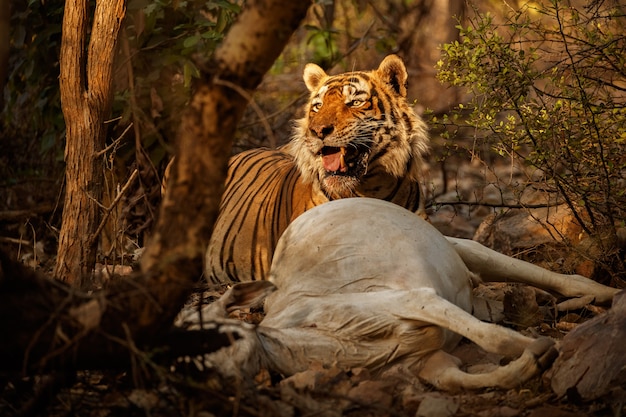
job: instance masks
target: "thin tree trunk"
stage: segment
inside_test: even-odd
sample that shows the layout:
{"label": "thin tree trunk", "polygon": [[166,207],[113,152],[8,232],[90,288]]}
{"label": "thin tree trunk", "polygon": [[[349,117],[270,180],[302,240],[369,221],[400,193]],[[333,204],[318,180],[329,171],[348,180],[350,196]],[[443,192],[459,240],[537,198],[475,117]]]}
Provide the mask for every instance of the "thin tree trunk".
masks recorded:
{"label": "thin tree trunk", "polygon": [[435,65],[441,58],[439,47],[442,43],[452,42],[458,39],[458,32],[456,18],[462,19],[465,12],[466,2],[457,0],[424,0],[420,2],[413,2],[407,7],[408,13],[401,17],[398,25],[401,30],[398,36],[398,44],[403,58],[411,76],[409,83],[409,97],[417,97],[419,106],[431,109],[437,112],[445,111],[459,102],[459,89],[442,85],[436,79]]}
{"label": "thin tree trunk", "polygon": [[66,173],[65,198],[56,267],[54,275],[58,279],[75,284],[90,276],[96,261],[97,239],[95,233],[100,219],[98,203],[101,199],[103,187],[103,169],[101,151],[105,148],[106,131],[104,123],[110,112],[113,63],[118,35],[125,13],[125,0],[98,1],[96,5],[88,50],[85,48],[89,15],[89,2],[84,0],[69,0],[65,3],[60,60],[60,82],[61,102],[66,124],[66,147],[65,151]]}

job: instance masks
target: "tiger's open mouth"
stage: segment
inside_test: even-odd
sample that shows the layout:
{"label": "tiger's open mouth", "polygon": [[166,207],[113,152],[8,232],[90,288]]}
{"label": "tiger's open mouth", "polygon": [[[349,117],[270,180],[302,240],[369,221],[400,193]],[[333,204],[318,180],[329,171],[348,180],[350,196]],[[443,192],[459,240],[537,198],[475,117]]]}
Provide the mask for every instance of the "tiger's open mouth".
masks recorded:
{"label": "tiger's open mouth", "polygon": [[353,146],[347,147],[338,147],[324,146],[320,151],[324,168],[328,175],[337,175],[350,176],[359,178],[365,173],[368,155],[368,149]]}

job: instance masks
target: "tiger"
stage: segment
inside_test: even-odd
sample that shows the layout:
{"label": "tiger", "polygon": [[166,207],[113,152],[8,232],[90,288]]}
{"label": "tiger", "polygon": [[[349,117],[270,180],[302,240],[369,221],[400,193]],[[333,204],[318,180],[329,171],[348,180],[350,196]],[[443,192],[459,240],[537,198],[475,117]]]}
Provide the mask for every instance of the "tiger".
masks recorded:
{"label": "tiger", "polygon": [[371,197],[390,201],[425,217],[424,200],[420,182],[425,157],[429,150],[429,139],[426,124],[413,110],[407,101],[407,70],[402,60],[397,55],[387,55],[376,70],[348,72],[330,76],[318,65],[310,63],[305,66],[303,74],[304,82],[310,93],[302,118],[295,121],[291,141],[276,149],[254,149],[242,152],[231,158],[219,212],[205,257],[205,278],[209,284],[221,285],[236,282],[266,279],[277,242],[286,227],[299,215],[316,206],[332,200],[354,197]]}

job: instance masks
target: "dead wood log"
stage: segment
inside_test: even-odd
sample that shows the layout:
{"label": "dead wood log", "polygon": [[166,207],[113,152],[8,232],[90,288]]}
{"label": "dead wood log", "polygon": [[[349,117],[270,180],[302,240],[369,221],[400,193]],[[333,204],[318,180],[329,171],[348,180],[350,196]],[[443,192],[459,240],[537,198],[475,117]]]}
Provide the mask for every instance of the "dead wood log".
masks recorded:
{"label": "dead wood log", "polygon": [[[213,329],[190,331],[168,327],[158,338],[151,339],[149,346],[138,343],[132,335],[124,339],[107,331],[112,325],[106,323],[107,317],[104,307],[107,303],[104,292],[92,297],[64,283],[49,278],[11,259],[0,251],[0,334],[6,336],[0,346],[0,370],[26,374],[68,369],[123,369],[129,366],[131,358],[128,351],[131,346],[137,349],[136,354],[147,348],[160,353],[152,359],[167,365],[180,356],[193,356],[217,350],[237,339],[236,335],[221,332],[218,325]],[[109,300],[128,296],[128,290],[120,291],[125,285],[115,284],[116,291],[106,294]]]}
{"label": "dead wood log", "polygon": [[529,192],[522,196],[521,209],[511,210],[491,215],[485,218],[474,234],[473,239],[488,247],[506,255],[516,257],[548,269],[554,269],[555,265],[564,272],[579,274],[609,286],[620,287],[618,280],[611,272],[611,260],[621,244],[619,237],[608,233],[603,236],[589,236],[579,222],[578,215],[566,204],[550,204],[551,195],[540,192]]}
{"label": "dead wood log", "polygon": [[44,204],[28,209],[12,210],[0,211],[0,221],[16,221],[21,220],[25,218],[32,217],[52,212],[56,206],[52,204]]}
{"label": "dead wood log", "polygon": [[555,393],[560,396],[566,395],[574,400],[592,400],[608,394],[613,388],[626,386],[626,356],[622,347],[626,344],[626,291],[622,291],[614,296],[612,308],[605,314],[596,317],[578,326],[563,338],[561,345],[560,353],[551,370],[551,386]]}

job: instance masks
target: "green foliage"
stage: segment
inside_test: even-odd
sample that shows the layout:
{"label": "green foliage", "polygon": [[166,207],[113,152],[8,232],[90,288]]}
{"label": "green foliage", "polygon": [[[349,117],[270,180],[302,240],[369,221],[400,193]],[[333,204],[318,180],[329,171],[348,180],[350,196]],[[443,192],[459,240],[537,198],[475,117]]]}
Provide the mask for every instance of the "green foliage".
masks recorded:
{"label": "green foliage", "polygon": [[13,157],[9,164],[6,160],[2,175],[6,180],[17,175],[34,175],[48,173],[62,160],[62,139],[64,135],[64,121],[60,105],[60,96],[58,80],[59,74],[58,58],[61,40],[61,28],[64,2],[60,0],[43,1],[31,0],[27,2],[12,2],[9,67],[7,83],[4,90],[4,105],[0,118],[0,140],[4,153]]}
{"label": "green foliage", "polygon": [[552,0],[545,4],[525,7],[509,15],[505,24],[497,25],[491,15],[477,13],[467,27],[460,27],[460,41],[443,46],[443,58],[438,65],[440,79],[452,85],[466,88],[474,97],[466,108],[460,107],[457,115],[462,113],[471,127],[499,153],[520,158],[543,171],[546,181],[574,211],[585,231],[593,236],[615,235],[616,228],[623,227],[626,220],[626,196],[625,191],[626,161],[626,16],[617,2],[597,1],[583,8],[575,8],[567,2]]}
{"label": "green foliage", "polygon": [[[121,56],[118,72],[127,75],[117,80],[113,111],[113,115],[121,115],[117,130],[119,134],[131,123],[136,124],[135,131],[143,147],[150,150],[151,158],[157,164],[164,155],[166,149],[164,145],[173,141],[181,112],[190,95],[193,79],[199,77],[197,62],[207,62],[240,10],[240,2],[223,0],[200,2],[180,0],[129,0],[125,35],[122,39]],[[121,155],[124,160],[132,159],[134,146],[129,146],[127,155]]]}
{"label": "green foliage", "polygon": [[333,0],[316,0],[311,10],[315,19],[310,19],[310,22],[304,25],[305,30],[309,33],[306,46],[312,51],[312,60],[320,65],[324,68],[329,68],[338,60],[340,55],[339,51],[340,49],[336,42],[340,32],[333,26],[335,18],[335,6]]}
{"label": "green foliage", "polygon": [[[384,55],[398,49],[397,39],[401,30],[395,23],[403,14],[408,14],[412,6],[406,5],[404,1],[378,1],[356,2],[349,0],[338,1],[330,0],[315,0],[303,28],[306,32],[306,42],[299,43],[295,48],[301,56],[305,56],[307,61],[316,63],[325,69],[329,69],[340,63],[347,70],[353,69],[354,59],[350,60],[345,59],[356,51],[366,51],[371,48]],[[366,53],[367,57],[372,53]]]}
{"label": "green foliage", "polygon": [[314,62],[318,62],[325,67],[329,67],[337,58],[338,53],[338,49],[336,45],[335,36],[338,32],[330,28],[324,28],[313,25],[305,25],[305,28],[310,32],[310,36],[308,40],[308,45],[310,46],[314,53],[312,58]]}
{"label": "green foliage", "polygon": [[184,86],[189,87],[192,79],[199,73],[193,61],[194,53],[209,57],[222,39],[227,29],[240,9],[238,4],[222,0],[202,2],[175,0],[131,0],[128,5],[127,33],[135,48],[133,59],[137,61],[137,66],[144,65],[148,70],[144,76],[149,79],[155,79],[159,77],[158,70],[175,67],[177,71],[183,75]]}

